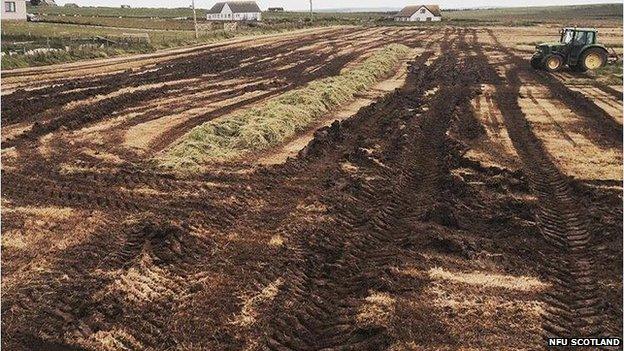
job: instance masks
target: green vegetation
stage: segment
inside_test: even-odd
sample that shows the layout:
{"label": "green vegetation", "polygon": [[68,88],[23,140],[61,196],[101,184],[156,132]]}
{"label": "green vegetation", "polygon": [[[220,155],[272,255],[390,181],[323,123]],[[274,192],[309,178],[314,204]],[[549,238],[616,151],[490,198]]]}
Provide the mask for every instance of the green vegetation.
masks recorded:
{"label": "green vegetation", "polygon": [[[152,52],[157,50],[201,43],[210,43],[237,37],[277,33],[291,29],[278,26],[274,27],[242,27],[234,32],[217,29],[206,31],[200,31],[200,38],[195,40],[194,31],[186,30],[145,30],[52,23],[7,21],[2,23],[2,50],[5,54],[2,58],[2,69],[9,69],[74,61],[84,59],[109,57],[127,54]],[[56,49],[53,51],[35,54],[23,54],[31,50],[42,48]],[[138,35],[147,35],[147,38],[135,37]]]}
{"label": "green vegetation", "polygon": [[329,110],[353,98],[355,94],[368,88],[384,76],[388,75],[401,59],[408,54],[409,48],[403,45],[391,44],[375,53],[356,67],[342,72],[337,76],[323,79],[310,83],[302,88],[291,91],[269,100],[259,106],[221,117],[196,127],[180,139],[178,143],[157,159],[157,163],[163,168],[178,171],[191,171],[199,169],[202,164],[209,162],[229,161],[254,151],[262,150],[277,144],[299,132]]}
{"label": "green vegetation", "polygon": [[[312,22],[316,25],[356,25],[377,24],[387,22],[392,19],[393,13],[371,12],[314,12]],[[263,21],[271,24],[288,22],[293,23],[311,23],[309,12],[263,12]]]}
{"label": "green vegetation", "polygon": [[50,51],[48,52],[29,55],[18,54],[9,56],[10,55],[2,56],[2,69],[11,69],[54,64],[58,63],[71,62],[79,60],[105,58],[120,55],[120,54],[150,52],[151,48],[147,47],[142,52],[139,47],[134,47],[132,51],[104,47],[96,49],[90,48],[71,48],[67,50]]}
{"label": "green vegetation", "polygon": [[[387,22],[391,14],[375,13],[315,13],[312,21],[308,12],[293,12],[273,13],[265,12],[261,23],[254,24],[258,27],[273,28],[290,28],[306,26],[353,25],[372,25]],[[71,16],[61,15],[39,15],[40,20],[44,22],[113,27],[164,30],[193,30],[194,26],[192,17],[172,18],[168,17],[162,18],[138,17],[118,17],[75,15]],[[198,15],[198,23],[206,22],[204,15]]]}
{"label": "green vegetation", "polygon": [[[586,26],[605,22],[622,23],[622,3],[607,4],[523,7],[480,9],[444,10],[443,15],[446,21],[451,21],[455,24],[480,24],[495,23],[509,25],[533,25],[542,23],[575,24],[581,20]],[[97,25],[120,27],[163,29],[191,29],[193,11],[189,8],[139,8],[85,7],[41,6],[28,8],[29,13],[38,14],[43,20],[67,23],[85,23]],[[314,25],[345,24],[391,24],[392,12],[314,12]],[[279,23],[302,24],[309,24],[309,12],[290,12],[263,12],[264,21],[268,26]],[[197,9],[198,20],[204,19],[207,9]],[[142,20],[134,22],[129,19]]]}
{"label": "green vegetation", "polygon": [[144,29],[165,30],[185,30],[187,31],[194,30],[194,24],[192,20],[188,19],[154,18],[113,17],[70,16],[47,15],[41,17],[41,20],[50,23],[61,23],[111,27],[130,28]]}
{"label": "green vegetation", "polygon": [[461,10],[447,10],[443,11],[443,15],[446,20],[457,22],[490,23],[495,23],[528,26],[538,24],[545,24],[549,23],[567,25],[575,25],[582,22],[584,26],[598,26],[607,22],[622,24],[623,7],[622,3],[613,3],[611,4],[580,5],[562,6],[528,7]]}
{"label": "green vegetation", "polygon": [[[312,22],[307,12],[265,12],[261,23],[242,24],[236,32],[225,32],[217,24],[213,30],[200,31],[200,39],[194,39],[192,9],[88,7],[41,6],[28,8],[29,13],[37,14],[43,22],[18,22],[2,21],[2,68],[6,69],[136,53],[144,53],[162,49],[202,43],[209,43],[240,36],[267,34],[315,26],[340,25],[360,25],[431,26],[452,24],[457,25],[533,25],[541,23],[556,23],[561,26],[582,23],[587,26],[622,26],[622,4],[599,4],[592,5],[508,8],[443,11],[444,22],[434,23],[392,22],[393,12],[316,12]],[[31,50],[43,48],[54,49],[49,52],[24,55]],[[198,9],[197,14],[199,21],[205,23],[206,9]],[[150,40],[136,38],[140,35],[147,36]]]}
{"label": "green vegetation", "polygon": [[[370,20],[377,17],[363,14],[341,14],[323,13],[315,15],[315,21],[311,22],[307,13],[265,13],[264,22],[241,24],[235,32],[223,30],[221,24],[215,24],[212,30],[200,30],[198,40],[195,36],[191,10],[187,8],[168,9],[158,8],[135,8],[39,6],[29,7],[28,11],[37,15],[41,22],[21,22],[3,21],[2,26],[2,69],[10,69],[95,58],[102,58],[127,54],[152,52],[161,49],[204,43],[210,43],[237,37],[277,33],[307,27],[341,24],[356,24],[365,19]],[[200,23],[205,23],[205,10],[198,10],[197,15]],[[35,55],[32,50],[39,51]]]}
{"label": "green vegetation", "polygon": [[[40,15],[86,16],[89,17],[119,17],[142,18],[176,18],[185,17],[192,18],[194,12],[189,8],[132,8],[110,7],[76,7],[54,6],[29,6],[27,9],[29,13]],[[205,18],[206,10],[201,9],[197,9],[197,17],[204,16]]]}

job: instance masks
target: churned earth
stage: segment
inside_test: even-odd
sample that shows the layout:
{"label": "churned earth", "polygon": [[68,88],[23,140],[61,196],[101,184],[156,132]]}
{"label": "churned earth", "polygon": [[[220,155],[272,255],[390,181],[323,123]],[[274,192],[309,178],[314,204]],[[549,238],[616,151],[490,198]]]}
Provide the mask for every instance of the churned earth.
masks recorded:
{"label": "churned earth", "polygon": [[[546,336],[616,336],[622,334],[622,88],[595,81],[590,75],[568,72],[552,75],[532,70],[525,52],[500,39],[496,31],[476,27],[370,28],[342,27],[208,46],[136,63],[105,63],[99,73],[95,64],[83,67],[89,74],[64,76],[53,69],[18,72],[3,79],[2,112],[2,346],[12,350],[446,350],[541,349]],[[324,77],[335,75],[392,41],[413,47],[413,54],[356,112],[335,111],[295,139],[266,152],[234,162],[207,165],[203,173],[183,176],[155,170],[149,160],[197,125]],[[294,156],[293,150],[283,151],[294,142],[306,145]]]}

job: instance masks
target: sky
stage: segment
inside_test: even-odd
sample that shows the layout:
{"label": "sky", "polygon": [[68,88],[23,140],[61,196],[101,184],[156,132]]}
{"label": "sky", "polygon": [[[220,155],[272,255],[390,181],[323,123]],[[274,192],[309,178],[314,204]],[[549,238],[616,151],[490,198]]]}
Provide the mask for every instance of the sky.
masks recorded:
{"label": "sky", "polygon": [[[442,8],[491,7],[543,6],[552,5],[564,5],[618,2],[606,0],[531,0],[527,1],[513,0],[474,0],[469,2],[458,0],[429,0],[428,3],[438,3]],[[375,0],[313,0],[313,7],[319,9],[346,8],[400,8],[409,4],[419,4],[419,0],[387,0],[383,1]],[[57,4],[62,5],[68,2],[73,3],[83,6],[113,6],[117,7],[123,4],[127,4],[133,7],[185,7],[190,5],[191,0],[56,0]],[[287,10],[304,10],[309,8],[309,0],[258,0],[257,2],[262,9],[269,7],[283,7]],[[216,2],[221,0],[195,0],[197,8],[209,8]]]}

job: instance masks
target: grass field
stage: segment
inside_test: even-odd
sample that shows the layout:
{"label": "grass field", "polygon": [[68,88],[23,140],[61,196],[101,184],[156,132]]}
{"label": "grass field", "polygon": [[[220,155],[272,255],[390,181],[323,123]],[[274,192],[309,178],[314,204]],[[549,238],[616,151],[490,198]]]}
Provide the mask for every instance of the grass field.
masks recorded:
{"label": "grass field", "polygon": [[612,4],[583,5],[567,6],[531,7],[506,8],[446,11],[443,11],[443,16],[447,19],[454,22],[464,22],[515,24],[525,25],[546,24],[578,25],[583,26],[596,26],[608,24],[622,23],[623,7],[621,3],[617,4]]}
{"label": "grass field", "polygon": [[[16,54],[2,56],[2,68],[7,69],[74,61],[84,59],[108,57],[126,54],[152,52],[156,50],[195,44],[216,42],[221,40],[244,36],[276,33],[291,29],[284,26],[260,27],[245,27],[233,32],[220,29],[199,32],[199,39],[195,38],[193,30],[168,30],[108,27],[59,23],[35,22],[3,22],[2,27],[2,51],[7,52],[11,51]],[[66,52],[44,53],[24,56],[24,52],[38,48],[49,48],[62,50]],[[149,39],[137,37],[145,34]],[[156,23],[152,19],[145,22]],[[109,39],[113,42],[106,41],[101,38]]]}
{"label": "grass field", "polygon": [[[443,16],[445,20],[458,23],[464,22],[483,23],[516,24],[541,24],[575,22],[582,21],[584,25],[607,21],[615,23],[622,21],[622,3],[617,3],[605,4],[561,6],[542,6],[481,9],[443,10]],[[133,27],[137,25],[124,19],[150,19],[138,22],[145,28],[166,29],[189,29],[188,24],[184,19],[192,19],[192,10],[185,8],[166,9],[158,8],[136,8],[126,9],[106,7],[84,7],[76,8],[59,6],[57,7],[29,7],[29,12],[39,15],[45,20],[53,20],[58,21],[112,26]],[[315,20],[321,23],[369,23],[384,22],[393,16],[393,12],[317,12],[313,14]],[[269,23],[282,22],[309,22],[309,12],[264,12],[263,16],[265,21]],[[206,9],[197,9],[197,15],[199,19],[205,18]]]}
{"label": "grass field", "polygon": [[[90,16],[97,17],[120,17],[143,18],[167,18],[192,17],[193,13],[190,8],[131,8],[109,7],[76,7],[54,6],[37,6],[39,7],[28,6],[28,12],[38,15]],[[205,16],[206,10],[202,9],[197,9],[197,16]]]}
{"label": "grass field", "polygon": [[119,17],[85,16],[69,16],[48,15],[40,17],[47,22],[73,24],[113,27],[146,29],[163,30],[193,30],[194,28],[192,19],[157,18]]}
{"label": "grass field", "polygon": [[[29,7],[28,12],[38,15],[42,22],[5,22],[2,26],[2,52],[13,54],[2,58],[2,68],[7,69],[135,53],[151,52],[160,49],[210,42],[241,36],[272,33],[307,27],[337,25],[361,25],[368,26],[391,25],[401,26],[458,25],[466,26],[483,25],[524,26],[545,25],[575,25],[581,23],[585,26],[622,26],[622,4],[601,4],[597,5],[542,7],[533,7],[443,11],[444,22],[434,24],[397,23],[392,20],[392,12],[316,12],[312,21],[308,12],[284,12],[280,13],[264,12],[263,23],[242,26],[235,32],[227,32],[216,26],[214,30],[200,32],[200,39],[195,39],[193,29],[192,10],[188,8],[165,9],[161,8],[133,8],[127,9],[108,7]],[[43,48],[61,49],[66,52],[47,52],[34,55],[23,55],[29,50]],[[150,41],[127,39],[136,34],[147,35]],[[204,22],[206,9],[198,9],[197,15],[199,22]],[[104,37],[112,41],[104,41],[93,37]]]}

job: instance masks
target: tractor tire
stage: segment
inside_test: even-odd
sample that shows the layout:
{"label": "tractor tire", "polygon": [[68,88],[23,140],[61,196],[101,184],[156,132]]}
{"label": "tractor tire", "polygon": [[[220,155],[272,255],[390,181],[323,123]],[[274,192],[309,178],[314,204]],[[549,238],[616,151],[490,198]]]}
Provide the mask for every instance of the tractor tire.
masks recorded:
{"label": "tractor tire", "polygon": [[533,55],[530,61],[531,66],[535,69],[539,69],[538,70],[543,68],[542,63],[543,57],[540,55]]}
{"label": "tractor tire", "polygon": [[554,72],[558,71],[562,69],[564,65],[564,58],[559,55],[553,54],[549,54],[544,57],[542,61],[542,65],[546,70],[550,72]]}
{"label": "tractor tire", "polygon": [[578,64],[579,70],[583,72],[588,70],[592,70],[606,66],[608,54],[604,49],[594,47],[587,49],[581,54],[580,61]]}

